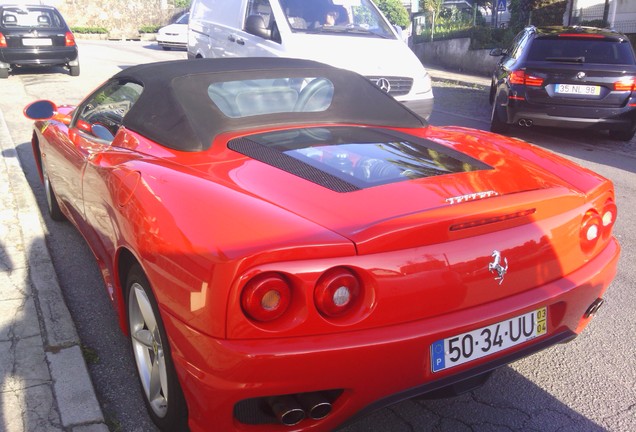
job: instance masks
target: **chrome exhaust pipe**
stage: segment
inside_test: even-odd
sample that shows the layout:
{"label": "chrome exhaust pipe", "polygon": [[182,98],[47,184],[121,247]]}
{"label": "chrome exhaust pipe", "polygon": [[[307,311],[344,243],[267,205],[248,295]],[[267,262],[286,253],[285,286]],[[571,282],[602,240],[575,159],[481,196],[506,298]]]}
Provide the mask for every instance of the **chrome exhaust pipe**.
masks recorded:
{"label": "chrome exhaust pipe", "polygon": [[331,404],[321,393],[315,392],[313,393],[303,393],[297,395],[297,399],[309,417],[314,420],[319,420],[328,416],[333,408]]}
{"label": "chrome exhaust pipe", "polygon": [[518,121],[518,125],[521,126],[525,127],[529,127],[533,125],[533,120],[529,119],[521,119]]}
{"label": "chrome exhaust pipe", "polygon": [[294,397],[290,395],[286,395],[284,396],[274,396],[267,399],[268,404],[275,415],[282,424],[288,426],[292,426],[297,424],[305,418],[305,412]]}
{"label": "chrome exhaust pipe", "polygon": [[600,308],[604,303],[604,299],[600,298],[598,298],[589,306],[584,315],[584,318],[587,318],[596,314]]}

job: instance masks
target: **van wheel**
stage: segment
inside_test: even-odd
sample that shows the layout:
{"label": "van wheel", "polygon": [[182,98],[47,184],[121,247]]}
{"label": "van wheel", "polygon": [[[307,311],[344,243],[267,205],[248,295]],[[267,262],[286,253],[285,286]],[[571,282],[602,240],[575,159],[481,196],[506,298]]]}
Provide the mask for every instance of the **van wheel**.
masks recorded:
{"label": "van wheel", "polygon": [[167,337],[156,300],[150,287],[150,283],[139,265],[135,264],[128,273],[126,285],[127,295],[127,318],[129,327],[132,349],[136,364],[138,376],[149,415],[155,424],[163,431],[176,431],[187,430],[187,410],[185,402],[173,363]]}
{"label": "van wheel", "polygon": [[70,76],[74,76],[75,77],[80,75],[80,66],[78,65],[76,66],[69,66]]}

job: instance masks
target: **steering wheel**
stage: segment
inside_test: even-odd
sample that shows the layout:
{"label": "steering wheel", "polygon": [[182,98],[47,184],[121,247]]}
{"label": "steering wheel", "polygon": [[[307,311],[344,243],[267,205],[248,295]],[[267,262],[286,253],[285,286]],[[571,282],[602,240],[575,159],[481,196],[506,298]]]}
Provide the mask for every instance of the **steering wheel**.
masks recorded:
{"label": "steering wheel", "polygon": [[[317,111],[322,109],[322,106],[318,106],[318,109],[306,109],[308,105],[313,101],[311,100],[323,91],[333,92],[333,86],[331,81],[325,78],[317,78],[311,82],[302,90],[294,107],[294,112],[313,111]],[[315,100],[319,102],[320,98]]]}

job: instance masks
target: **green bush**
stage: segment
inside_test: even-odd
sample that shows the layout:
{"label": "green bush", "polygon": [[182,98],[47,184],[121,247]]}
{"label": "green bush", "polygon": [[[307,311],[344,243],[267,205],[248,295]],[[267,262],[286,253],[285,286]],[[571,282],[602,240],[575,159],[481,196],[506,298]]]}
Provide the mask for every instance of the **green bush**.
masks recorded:
{"label": "green bush", "polygon": [[410,23],[410,18],[408,13],[406,9],[400,0],[374,0],[374,1],[378,7],[387,18],[391,24],[399,26],[403,29],[407,27]]}
{"label": "green bush", "polygon": [[158,25],[145,25],[141,27],[138,29],[139,33],[157,33],[158,31],[162,26]]}
{"label": "green bush", "polygon": [[[499,47],[504,48],[508,47],[512,41],[516,33],[513,29],[507,28],[492,28],[488,26],[478,26],[474,27],[466,26],[450,26],[445,24],[436,27],[432,40],[443,40],[461,38],[470,38],[471,42],[470,49],[476,50],[479,49],[490,49]],[[429,28],[415,38],[415,43],[431,41],[431,32]]]}
{"label": "green bush", "polygon": [[71,27],[71,31],[74,33],[79,34],[106,34],[109,32],[107,28],[101,27],[84,27],[78,26],[80,27]]}

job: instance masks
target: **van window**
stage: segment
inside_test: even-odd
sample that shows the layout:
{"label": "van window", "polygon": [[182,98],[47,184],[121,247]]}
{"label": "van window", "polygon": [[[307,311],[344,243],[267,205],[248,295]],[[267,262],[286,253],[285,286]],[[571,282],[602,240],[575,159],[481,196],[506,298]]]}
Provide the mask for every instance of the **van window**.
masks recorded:
{"label": "van window", "polygon": [[281,0],[281,5],[292,32],[322,33],[329,34],[348,34],[360,36],[388,38],[394,39],[395,37],[391,29],[370,0],[317,0],[313,1],[297,0]]}
{"label": "van window", "polygon": [[270,28],[271,6],[269,0],[249,0],[246,15],[251,16],[257,15],[262,17],[264,22],[265,28]]}
{"label": "van window", "polygon": [[208,95],[217,108],[226,116],[232,118],[239,118],[260,115],[280,113],[325,111],[331,104],[335,87],[332,82],[326,78],[320,77],[308,77],[306,78],[284,78],[229,81],[212,83],[208,88]]}

